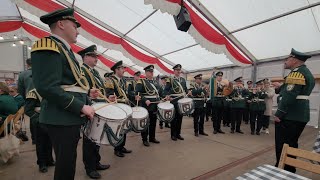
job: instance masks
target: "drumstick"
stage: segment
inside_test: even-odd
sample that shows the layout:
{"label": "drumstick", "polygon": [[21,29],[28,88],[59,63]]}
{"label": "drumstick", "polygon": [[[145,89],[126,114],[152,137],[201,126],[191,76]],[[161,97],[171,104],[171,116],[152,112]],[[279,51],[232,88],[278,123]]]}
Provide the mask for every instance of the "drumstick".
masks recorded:
{"label": "drumstick", "polygon": [[[102,106],[95,109],[93,110],[96,111],[97,111],[107,106],[115,103],[116,102],[110,102],[112,103],[108,103]],[[87,116],[85,114],[81,114],[81,117]]]}
{"label": "drumstick", "polygon": [[103,98],[109,103],[111,103],[111,102],[106,96],[102,94],[100,90],[98,90],[98,92],[99,96]]}

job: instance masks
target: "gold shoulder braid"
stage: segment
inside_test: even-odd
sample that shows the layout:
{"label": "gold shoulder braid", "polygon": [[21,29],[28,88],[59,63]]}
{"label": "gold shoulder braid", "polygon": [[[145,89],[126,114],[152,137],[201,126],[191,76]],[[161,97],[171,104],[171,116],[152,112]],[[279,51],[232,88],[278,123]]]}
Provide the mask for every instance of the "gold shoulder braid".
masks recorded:
{"label": "gold shoulder braid", "polygon": [[141,80],[143,85],[145,89],[145,92],[149,95],[156,95],[157,94],[157,90],[155,89],[153,90],[149,89],[149,88],[145,82],[145,80]]}
{"label": "gold shoulder braid", "polygon": [[43,37],[45,38],[42,38],[36,41],[34,45],[33,44],[31,52],[42,50],[45,50],[54,51],[58,53],[60,53],[59,49],[58,48],[57,43],[49,38]]}
{"label": "gold shoulder braid", "polygon": [[123,97],[120,99],[123,99],[125,101],[129,100],[128,99],[126,95],[125,90],[122,89],[119,84],[117,80],[116,80],[111,77],[112,80],[115,86],[116,87],[119,94],[119,97]]}
{"label": "gold shoulder braid", "polygon": [[82,88],[87,91],[90,89],[89,84],[82,71],[81,68],[80,68],[74,64],[74,63],[71,59],[66,50],[62,47],[61,43],[57,43],[59,48],[61,49],[66,57],[70,67],[73,75],[76,80],[78,85]]}
{"label": "gold shoulder braid", "polygon": [[110,89],[114,89],[114,85],[111,79],[110,78],[106,79],[106,80],[104,84],[105,87]]}
{"label": "gold shoulder braid", "polygon": [[285,84],[293,84],[302,85],[306,85],[305,78],[303,74],[299,72],[291,72],[287,77],[285,82],[287,83]]}
{"label": "gold shoulder braid", "polygon": [[[87,67],[83,66],[82,66],[89,76],[92,83],[93,88],[99,89],[99,90],[102,94],[103,95],[105,96],[106,94],[105,89],[106,88],[99,85],[100,83],[96,82],[98,81],[96,77],[95,78],[93,74]],[[104,86],[104,83],[101,84]]]}
{"label": "gold shoulder braid", "polygon": [[179,82],[176,80],[172,78],[170,78],[170,80],[173,92],[176,94],[183,93],[184,91],[180,83],[181,82]]}

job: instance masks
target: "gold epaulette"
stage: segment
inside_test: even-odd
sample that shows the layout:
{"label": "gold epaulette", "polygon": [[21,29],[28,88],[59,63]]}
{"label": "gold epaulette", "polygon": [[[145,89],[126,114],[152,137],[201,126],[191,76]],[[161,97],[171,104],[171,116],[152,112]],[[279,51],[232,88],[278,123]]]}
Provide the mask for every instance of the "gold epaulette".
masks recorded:
{"label": "gold epaulette", "polygon": [[291,84],[302,85],[306,85],[305,78],[303,74],[299,72],[291,72],[287,77],[285,82],[287,83],[285,84]]}
{"label": "gold epaulette", "polygon": [[106,88],[113,89],[114,89],[114,85],[111,79],[107,79],[109,80],[106,80],[104,84]]}
{"label": "gold epaulette", "polygon": [[133,83],[130,81],[126,81],[126,87],[127,87]]}
{"label": "gold epaulette", "polygon": [[139,79],[137,82],[137,84],[142,84],[142,79]]}
{"label": "gold epaulette", "polygon": [[26,98],[27,99],[38,99],[34,91],[34,90],[35,89],[31,90],[27,93]]}
{"label": "gold epaulette", "polygon": [[171,81],[171,79],[170,78],[166,78],[166,83],[170,83]]}
{"label": "gold epaulette", "polygon": [[35,42],[35,43],[32,47],[31,53],[32,52],[42,50],[54,51],[58,53],[60,53],[60,52],[57,45],[54,41],[49,38],[43,37],[45,38],[42,38]]}

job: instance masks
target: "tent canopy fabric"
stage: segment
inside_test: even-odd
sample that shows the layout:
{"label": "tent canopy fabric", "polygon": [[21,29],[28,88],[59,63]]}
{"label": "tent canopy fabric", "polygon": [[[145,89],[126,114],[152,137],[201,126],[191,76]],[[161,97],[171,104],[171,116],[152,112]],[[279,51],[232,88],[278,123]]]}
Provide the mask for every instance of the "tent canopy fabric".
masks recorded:
{"label": "tent canopy fabric", "polygon": [[[34,0],[2,0],[0,8],[0,22],[21,21],[21,20],[44,31],[48,32],[48,28],[38,18],[52,9],[74,5],[77,15],[85,24],[80,30],[77,46],[83,48],[97,43],[98,49],[104,58],[112,63],[121,60],[130,68],[132,72],[139,70],[143,72],[143,68],[149,64],[154,64],[156,68],[155,75],[172,73],[172,66],[176,64],[182,64],[185,73],[216,67],[234,65],[249,65],[254,61],[273,59],[288,55],[292,47],[300,51],[308,53],[320,53],[320,0],[281,0],[258,1],[246,0],[240,1],[232,0],[228,1],[222,0],[183,0],[192,18],[192,26],[188,33],[177,30],[177,28],[172,15],[179,11],[181,0],[110,0],[106,1],[94,0],[50,0],[46,1]],[[100,67],[109,70],[110,64],[101,59]],[[6,37],[10,29],[0,31],[1,36]],[[301,7],[306,9],[298,11]]]}

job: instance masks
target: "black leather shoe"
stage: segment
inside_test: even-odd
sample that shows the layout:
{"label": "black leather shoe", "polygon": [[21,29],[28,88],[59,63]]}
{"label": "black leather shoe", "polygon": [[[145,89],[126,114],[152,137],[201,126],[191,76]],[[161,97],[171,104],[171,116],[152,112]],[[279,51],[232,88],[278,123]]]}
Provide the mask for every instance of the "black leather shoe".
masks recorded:
{"label": "black leather shoe", "polygon": [[200,135],[196,132],[195,135],[197,137]]}
{"label": "black leather shoe", "polygon": [[160,129],[163,129],[163,126],[160,126]]}
{"label": "black leather shoe", "polygon": [[208,134],[204,132],[200,132],[202,133],[198,133],[201,135],[208,136]]}
{"label": "black leather shoe", "polygon": [[231,133],[234,134],[234,130],[231,130]]}
{"label": "black leather shoe", "polygon": [[108,164],[104,165],[99,163],[99,164],[96,165],[96,170],[105,170],[110,168],[110,165]]}
{"label": "black leather shoe", "polygon": [[225,132],[224,132],[220,129],[216,132],[223,134],[225,134]]}
{"label": "black leather shoe", "polygon": [[227,123],[227,127],[230,127],[229,123],[228,125]]}
{"label": "black leather shoe", "polygon": [[256,135],[260,135],[260,132],[256,132]]}
{"label": "black leather shoe", "polygon": [[252,131],[251,134],[252,135],[256,134]]}
{"label": "black leather shoe", "polygon": [[175,136],[171,136],[171,138],[173,141],[177,141],[177,138]]}
{"label": "black leather shoe", "polygon": [[48,170],[47,166],[43,165],[41,165],[39,166],[39,170],[41,173],[45,173],[49,171]]}
{"label": "black leather shoe", "polygon": [[158,144],[161,142],[156,139],[152,139],[148,141],[154,143]]}
{"label": "black leather shoe", "polygon": [[215,130],[214,130],[213,134],[217,134],[219,132]]}
{"label": "black leather shoe", "polygon": [[132,150],[127,150],[127,149],[123,147],[121,151],[123,153],[132,153]]}
{"label": "black leather shoe", "polygon": [[101,177],[101,175],[96,171],[92,171],[86,174],[92,179],[100,179]]}
{"label": "black leather shoe", "polygon": [[166,128],[170,128],[170,125],[168,124],[165,125]]}
{"label": "black leather shoe", "polygon": [[53,161],[46,164],[48,165],[46,166],[50,167],[51,166],[55,166],[55,162]]}
{"label": "black leather shoe", "polygon": [[125,155],[120,151],[114,151],[114,154],[119,157],[124,157]]}
{"label": "black leather shoe", "polygon": [[148,141],[143,141],[143,145],[147,147],[151,146],[150,145]]}
{"label": "black leather shoe", "polygon": [[238,130],[235,132],[242,134],[244,134],[244,132],[240,130]]}
{"label": "black leather shoe", "polygon": [[181,140],[185,140],[184,139],[180,134],[179,136],[178,134],[177,139]]}

